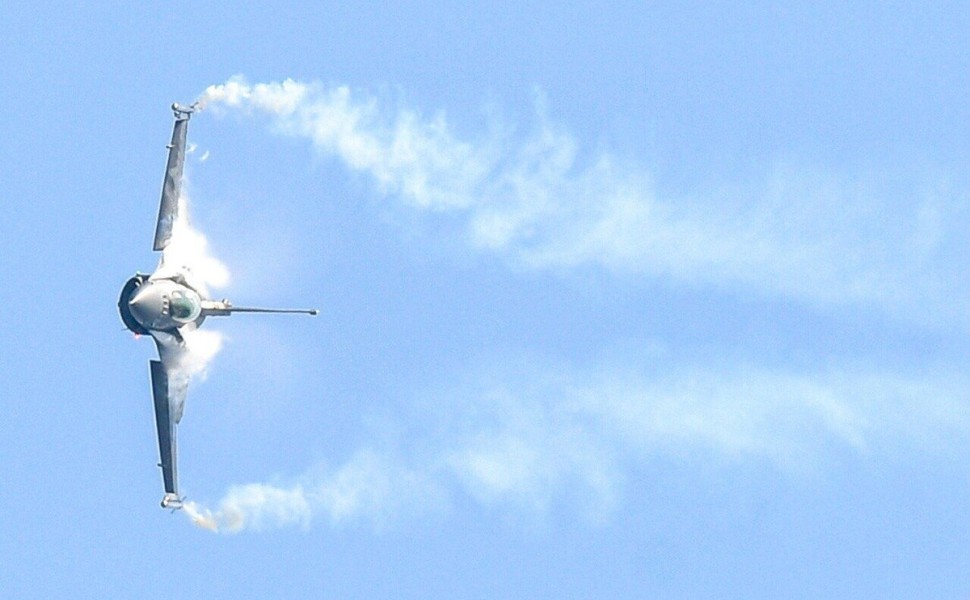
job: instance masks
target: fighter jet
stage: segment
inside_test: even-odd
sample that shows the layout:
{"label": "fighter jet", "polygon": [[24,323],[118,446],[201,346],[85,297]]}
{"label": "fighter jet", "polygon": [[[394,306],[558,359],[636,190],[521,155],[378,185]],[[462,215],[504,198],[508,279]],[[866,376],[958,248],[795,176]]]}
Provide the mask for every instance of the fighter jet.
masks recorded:
{"label": "fighter jet", "polygon": [[[152,274],[137,273],[124,284],[118,303],[119,312],[125,327],[137,336],[147,335],[152,337],[158,349],[159,359],[150,361],[150,375],[163,484],[164,492],[161,507],[169,509],[181,509],[184,498],[178,494],[176,428],[182,417],[189,376],[180,365],[187,352],[186,337],[199,328],[207,316],[228,316],[236,312],[265,313],[300,313],[316,315],[317,309],[270,309],[233,306],[228,300],[215,300],[207,297],[205,287],[186,265],[166,263],[164,252],[158,266]],[[154,251],[164,251],[172,240],[180,215],[180,199],[188,123],[197,105],[185,107],[175,103],[172,107],[175,120],[169,151],[153,245]]]}

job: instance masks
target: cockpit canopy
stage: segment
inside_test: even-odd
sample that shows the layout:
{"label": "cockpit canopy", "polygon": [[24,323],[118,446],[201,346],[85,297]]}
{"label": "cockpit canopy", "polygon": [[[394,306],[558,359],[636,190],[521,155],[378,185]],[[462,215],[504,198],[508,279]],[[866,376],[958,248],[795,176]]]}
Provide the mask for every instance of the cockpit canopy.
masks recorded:
{"label": "cockpit canopy", "polygon": [[196,320],[201,315],[201,301],[198,295],[191,290],[185,288],[172,291],[169,301],[169,312],[172,319],[182,323],[188,323]]}

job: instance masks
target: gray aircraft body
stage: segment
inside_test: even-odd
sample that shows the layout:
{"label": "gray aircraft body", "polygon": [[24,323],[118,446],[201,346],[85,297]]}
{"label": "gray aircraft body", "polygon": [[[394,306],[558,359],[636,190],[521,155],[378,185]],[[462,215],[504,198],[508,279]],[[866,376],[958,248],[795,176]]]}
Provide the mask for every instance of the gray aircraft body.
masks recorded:
{"label": "gray aircraft body", "polygon": [[[235,312],[290,313],[318,314],[316,309],[275,309],[235,307],[227,300],[214,300],[206,297],[205,288],[186,265],[166,264],[164,256],[153,274],[137,273],[127,281],[121,292],[118,307],[124,326],[137,335],[150,335],[156,344],[160,360],[150,360],[150,375],[164,493],[161,503],[163,508],[180,509],[183,501],[178,488],[176,430],[182,416],[188,382],[188,373],[183,364],[187,352],[186,337],[199,328],[207,316],[228,316]],[[164,251],[169,245],[179,218],[181,185],[186,148],[187,126],[196,106],[184,107],[173,103],[175,122],[169,151],[153,245],[154,251]]]}

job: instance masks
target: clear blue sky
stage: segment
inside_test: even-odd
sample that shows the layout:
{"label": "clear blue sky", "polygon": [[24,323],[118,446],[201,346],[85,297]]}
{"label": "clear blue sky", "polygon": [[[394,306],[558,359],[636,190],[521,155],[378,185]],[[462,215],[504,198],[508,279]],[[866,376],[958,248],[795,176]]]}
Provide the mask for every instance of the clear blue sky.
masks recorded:
{"label": "clear blue sky", "polygon": [[[960,3],[823,4],[626,2],[578,5],[511,3],[458,8],[436,3],[239,7],[207,2],[141,8],[93,1],[86,6],[6,2],[0,10],[0,97],[5,113],[0,186],[6,209],[0,224],[0,400],[0,457],[5,468],[0,488],[0,596],[15,598],[861,598],[964,597],[970,593],[968,529],[970,236],[970,10]],[[317,319],[245,316],[205,323],[225,336],[224,348],[190,390],[180,436],[181,488],[201,505],[245,514],[241,531],[213,534],[163,510],[147,368],[155,347],[124,332],[114,304],[127,276],[156,266],[151,242],[174,101],[187,102],[240,74],[249,96],[214,103],[191,121],[188,167],[194,222],[233,276],[222,294],[238,304],[319,306]],[[302,93],[288,106],[260,104],[264,98],[289,78]]]}

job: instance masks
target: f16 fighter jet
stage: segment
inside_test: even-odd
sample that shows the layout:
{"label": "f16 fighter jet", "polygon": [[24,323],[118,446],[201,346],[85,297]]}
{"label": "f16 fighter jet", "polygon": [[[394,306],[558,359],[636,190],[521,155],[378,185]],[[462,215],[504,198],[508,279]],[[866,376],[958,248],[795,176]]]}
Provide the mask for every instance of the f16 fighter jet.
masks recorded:
{"label": "f16 fighter jet", "polygon": [[[207,297],[205,287],[186,265],[166,263],[165,253],[153,274],[137,273],[127,281],[121,292],[118,307],[124,325],[136,335],[150,335],[156,343],[160,360],[150,360],[150,373],[164,493],[161,503],[162,508],[179,509],[184,499],[179,495],[177,474],[176,429],[182,416],[188,381],[188,373],[181,364],[187,353],[186,337],[200,327],[207,316],[228,316],[235,312],[318,314],[316,309],[272,309],[235,307],[227,300],[214,300]],[[167,161],[153,247],[154,251],[164,251],[172,240],[174,228],[178,228],[182,177],[185,155],[188,122],[195,109],[195,105],[187,107],[173,104],[175,123]]]}

